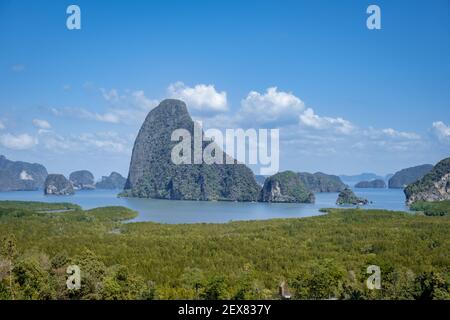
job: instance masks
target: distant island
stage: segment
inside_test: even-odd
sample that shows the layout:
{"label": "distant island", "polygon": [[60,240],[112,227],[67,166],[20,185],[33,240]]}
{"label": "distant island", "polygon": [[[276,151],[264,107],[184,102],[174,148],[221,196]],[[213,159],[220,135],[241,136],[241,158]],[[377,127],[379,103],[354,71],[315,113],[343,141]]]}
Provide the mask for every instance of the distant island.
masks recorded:
{"label": "distant island", "polygon": [[368,204],[368,200],[364,198],[357,197],[353,191],[349,188],[345,189],[339,193],[338,198],[336,202],[337,205],[364,205]]}
{"label": "distant island", "polygon": [[40,164],[8,160],[5,156],[1,155],[0,158],[0,192],[11,191],[35,191],[43,188],[45,180],[48,174],[46,168]]}
{"label": "distant island", "polygon": [[305,185],[301,180],[298,174],[292,171],[285,171],[276,174],[266,179],[260,195],[259,201],[264,202],[285,202],[312,203],[315,199],[314,195]]}
{"label": "distant island", "polygon": [[355,188],[386,188],[386,184],[384,180],[378,179],[374,180],[368,181],[364,181],[358,182],[355,186]]}
{"label": "distant island", "polygon": [[380,180],[384,180],[385,178],[381,176],[374,173],[360,173],[362,174],[350,175],[339,175],[339,178],[344,182],[342,183],[348,184],[352,186],[361,181],[369,181],[378,179]]}
{"label": "distant island", "polygon": [[422,178],[425,175],[433,169],[433,165],[429,164],[426,164],[403,169],[395,173],[389,180],[388,184],[389,188],[405,188],[406,186],[415,182]]}
{"label": "distant island", "polygon": [[317,172],[313,174],[305,172],[301,172],[297,174],[303,183],[310,191],[315,193],[326,192],[339,192],[345,189],[346,186],[341,180],[338,176],[326,174],[321,172]]}
{"label": "distant island", "polygon": [[96,188],[99,189],[114,189],[123,190],[124,187],[126,183],[126,178],[125,178],[120,174],[116,172],[112,172],[109,176],[102,176],[101,180],[95,184]]}
{"label": "distant island", "polygon": [[75,190],[91,190],[95,189],[94,176],[90,171],[86,170],[79,170],[81,171],[76,171],[71,173],[69,177],[69,179],[73,186]]}
{"label": "distant island", "polygon": [[44,190],[44,194],[47,195],[53,195],[62,196],[73,195],[75,192],[73,185],[64,175],[60,174],[49,174],[46,179],[45,181]]}

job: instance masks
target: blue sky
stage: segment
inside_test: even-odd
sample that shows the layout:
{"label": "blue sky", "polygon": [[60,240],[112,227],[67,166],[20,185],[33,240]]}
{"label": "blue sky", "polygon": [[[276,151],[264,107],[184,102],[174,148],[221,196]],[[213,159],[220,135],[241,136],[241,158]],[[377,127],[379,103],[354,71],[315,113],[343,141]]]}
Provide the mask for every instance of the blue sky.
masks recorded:
{"label": "blue sky", "polygon": [[[127,174],[132,144],[146,113],[165,97],[175,97],[185,99],[195,119],[203,120],[205,127],[232,128],[280,128],[281,144],[281,169],[351,174],[369,170],[383,175],[415,164],[434,163],[450,154],[450,2],[445,0],[427,1],[114,1],[0,1],[0,153],[12,159],[44,163],[50,172],[68,173],[78,169],[90,169],[98,177],[114,170]],[[69,31],[66,27],[66,7],[71,4],[80,5],[82,29]],[[372,3],[381,7],[382,30],[368,30],[366,9]]]}

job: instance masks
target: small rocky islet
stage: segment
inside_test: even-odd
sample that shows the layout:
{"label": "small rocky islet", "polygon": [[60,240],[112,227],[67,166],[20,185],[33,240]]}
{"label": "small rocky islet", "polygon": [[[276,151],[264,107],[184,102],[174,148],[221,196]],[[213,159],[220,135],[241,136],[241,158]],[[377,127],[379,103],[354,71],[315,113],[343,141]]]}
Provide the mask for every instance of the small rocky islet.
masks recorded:
{"label": "small rocky islet", "polygon": [[72,184],[64,175],[60,174],[49,174],[46,179],[45,181],[44,188],[44,194],[47,195],[53,195],[62,196],[73,195],[75,192],[74,188]]}
{"label": "small rocky islet", "polygon": [[69,180],[72,184],[75,190],[91,190],[95,189],[94,175],[89,171],[87,170],[79,170],[81,171],[76,171],[71,173],[69,177]]}
{"label": "small rocky islet", "polygon": [[344,190],[339,193],[336,203],[338,205],[365,205],[369,203],[368,199],[357,197],[355,194],[350,188],[345,188]]}

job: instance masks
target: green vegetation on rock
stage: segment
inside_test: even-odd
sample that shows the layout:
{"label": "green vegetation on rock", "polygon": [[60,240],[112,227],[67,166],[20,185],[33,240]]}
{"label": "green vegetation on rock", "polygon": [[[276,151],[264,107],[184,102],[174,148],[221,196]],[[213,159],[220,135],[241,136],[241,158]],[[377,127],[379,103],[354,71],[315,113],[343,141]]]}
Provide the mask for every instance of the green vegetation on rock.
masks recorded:
{"label": "green vegetation on rock", "polygon": [[304,172],[298,173],[300,179],[309,191],[314,192],[314,193],[319,192],[339,192],[345,189],[346,186],[341,180],[338,176],[325,174],[326,173],[317,172],[313,174]]}
{"label": "green vegetation on rock", "polygon": [[342,191],[339,194],[337,199],[336,204],[341,205],[364,205],[368,203],[367,199],[357,197],[353,191],[349,188],[347,188]]}
{"label": "green vegetation on rock", "polygon": [[260,195],[260,201],[265,202],[287,202],[310,203],[314,202],[314,194],[308,190],[295,172],[289,171],[285,171],[276,174],[266,179]]}
{"label": "green vegetation on rock", "polygon": [[429,164],[421,165],[404,169],[397,172],[389,179],[388,184],[389,188],[404,188],[409,185],[419,180],[433,168],[433,166]]}
{"label": "green vegetation on rock", "polygon": [[[238,163],[224,154],[222,164],[215,163],[211,164],[194,164],[191,158],[191,163],[174,164],[171,157],[172,149],[180,142],[171,140],[172,133],[176,130],[183,129],[191,135],[191,154],[194,155],[194,123],[189,114],[185,103],[179,100],[168,99],[161,102],[159,106],[150,111],[139,132],[134,145],[128,178],[122,196],[179,200],[212,200],[235,201],[257,201],[260,189],[251,170],[243,164]],[[212,142],[202,144],[202,151]]]}
{"label": "green vegetation on rock", "polygon": [[436,164],[436,166],[420,180],[408,186],[404,191],[408,204],[411,204],[417,201],[435,201],[450,200],[450,158],[446,158]]}
{"label": "green vegetation on rock", "polygon": [[356,184],[355,187],[356,188],[386,188],[386,183],[383,181],[385,180],[377,179],[376,180],[366,181],[362,181]]}

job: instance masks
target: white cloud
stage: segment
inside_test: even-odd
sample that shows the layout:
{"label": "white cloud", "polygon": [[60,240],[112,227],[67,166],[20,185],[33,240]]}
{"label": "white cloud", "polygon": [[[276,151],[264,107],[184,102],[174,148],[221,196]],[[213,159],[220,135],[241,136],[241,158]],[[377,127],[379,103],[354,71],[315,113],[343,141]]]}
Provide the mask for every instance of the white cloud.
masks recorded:
{"label": "white cloud", "polygon": [[246,118],[251,117],[252,120],[258,123],[277,122],[282,122],[286,121],[289,122],[296,121],[296,119],[305,106],[302,100],[289,92],[278,91],[278,87],[270,87],[265,93],[261,93],[254,91],[249,92],[246,98],[241,101],[241,117]]}
{"label": "white cloud", "polygon": [[158,105],[159,101],[154,99],[150,99],[146,97],[144,91],[142,90],[137,90],[132,92],[129,94],[128,99],[131,105],[146,111],[149,111]]}
{"label": "white cloud", "polygon": [[444,123],[441,121],[435,121],[437,122],[433,122],[432,126],[434,134],[441,140],[450,140],[450,126],[448,126]]}
{"label": "white cloud", "polygon": [[388,129],[382,129],[381,132],[386,135],[390,137],[397,138],[402,138],[415,140],[413,139],[420,139],[420,137],[418,134],[410,132],[404,132],[395,130],[391,128],[386,128]]}
{"label": "white cloud", "polygon": [[362,130],[361,134],[368,138],[368,139],[375,140],[397,141],[406,140],[404,141],[413,140],[419,140],[422,138],[419,134],[412,132],[399,131],[391,128],[377,129],[370,127],[367,129]]}
{"label": "white cloud", "polygon": [[93,153],[125,154],[130,155],[132,146],[133,146],[134,136],[128,135],[121,135],[115,132],[82,133],[78,135],[73,134],[68,136],[63,136],[55,132],[48,130],[39,130],[39,142],[44,148],[52,152],[57,153],[67,154],[67,152],[86,153],[92,154]]}
{"label": "white cloud", "polygon": [[0,130],[2,130],[6,129],[6,127],[4,123],[2,123],[4,122],[0,120]]}
{"label": "white cloud", "polygon": [[35,126],[40,129],[51,129],[51,126],[49,122],[45,120],[39,119],[35,119],[32,121],[34,125]]}
{"label": "white cloud", "polygon": [[20,150],[24,150],[33,148],[38,142],[39,141],[35,138],[27,134],[23,134],[15,135],[8,133],[6,134],[0,135],[0,144],[5,147],[9,149]]}
{"label": "white cloud", "polygon": [[102,96],[109,105],[109,107],[103,112],[91,111],[84,108],[74,108],[70,107],[60,108],[52,108],[51,111],[55,116],[67,116],[114,124],[134,124],[142,122],[148,112],[158,104],[157,100],[147,98],[142,90],[131,91],[127,90],[122,94],[119,94],[118,90],[112,89],[108,91],[102,88],[101,89]]}
{"label": "white cloud", "polygon": [[314,112],[312,108],[308,108],[299,116],[300,124],[317,129],[332,129],[340,133],[347,134],[351,133],[355,128],[349,121],[339,117],[338,118],[324,117],[317,116]]}
{"label": "white cloud", "polygon": [[100,88],[100,90],[102,94],[103,97],[106,101],[115,102],[119,100],[119,95],[117,90],[116,89],[112,89],[108,91],[106,89],[102,88]]}
{"label": "white cloud", "polygon": [[92,112],[87,110],[83,108],[76,108],[67,107],[63,108],[51,108],[52,113],[56,116],[67,116],[85,119],[103,122],[116,124],[120,122],[121,120],[118,114],[114,112],[108,112],[102,113]]}
{"label": "white cloud", "polygon": [[66,138],[50,130],[40,129],[38,132],[40,145],[51,152],[60,153],[67,151],[78,151],[77,146],[73,142]]}
{"label": "white cloud", "polygon": [[199,110],[206,111],[219,112],[223,112],[228,110],[227,99],[227,93],[224,91],[218,92],[213,85],[198,84],[193,87],[186,86],[183,82],[177,82],[170,85],[167,90],[168,91],[168,95],[172,98],[180,99],[186,102],[189,107]]}
{"label": "white cloud", "polygon": [[118,134],[114,132],[101,132],[99,133],[84,133],[78,136],[77,139],[85,148],[90,149],[100,149],[103,151],[111,153],[127,154],[131,154],[131,150],[132,142],[128,137],[123,137]]}

